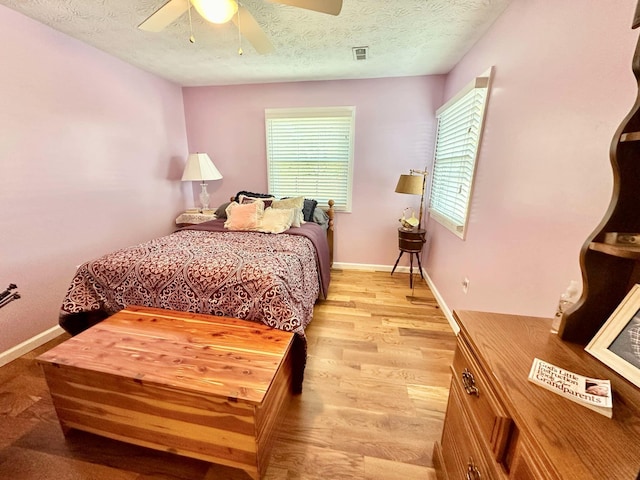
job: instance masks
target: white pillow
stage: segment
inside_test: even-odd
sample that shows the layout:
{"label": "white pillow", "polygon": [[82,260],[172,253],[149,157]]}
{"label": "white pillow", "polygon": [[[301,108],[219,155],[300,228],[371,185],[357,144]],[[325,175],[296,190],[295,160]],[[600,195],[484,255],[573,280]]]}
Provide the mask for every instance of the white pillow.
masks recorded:
{"label": "white pillow", "polygon": [[258,231],[268,233],[282,233],[291,227],[294,215],[294,209],[282,209],[266,208],[257,229]]}
{"label": "white pillow", "polygon": [[294,209],[294,217],[293,221],[291,225],[294,227],[300,227],[304,223],[305,223],[302,209],[304,205],[304,197],[299,197],[289,198],[281,200],[274,200],[270,207],[277,209]]}

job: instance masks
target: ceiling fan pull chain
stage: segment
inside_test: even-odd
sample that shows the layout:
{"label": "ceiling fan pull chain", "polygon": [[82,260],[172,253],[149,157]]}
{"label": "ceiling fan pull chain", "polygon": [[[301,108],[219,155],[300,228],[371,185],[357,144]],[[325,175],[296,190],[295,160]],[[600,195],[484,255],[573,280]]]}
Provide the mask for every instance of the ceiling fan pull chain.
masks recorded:
{"label": "ceiling fan pull chain", "polygon": [[[237,16],[238,36],[239,46],[238,53],[241,57],[243,55],[242,42],[241,28],[240,17],[240,8],[238,8],[237,11]],[[238,2],[238,6],[240,7],[241,6],[240,2]]]}
{"label": "ceiling fan pull chain", "polygon": [[191,0],[189,0],[189,5],[188,12],[190,31],[190,35],[189,40],[191,44],[195,43],[195,38],[193,34],[192,21],[191,13],[192,7]]}

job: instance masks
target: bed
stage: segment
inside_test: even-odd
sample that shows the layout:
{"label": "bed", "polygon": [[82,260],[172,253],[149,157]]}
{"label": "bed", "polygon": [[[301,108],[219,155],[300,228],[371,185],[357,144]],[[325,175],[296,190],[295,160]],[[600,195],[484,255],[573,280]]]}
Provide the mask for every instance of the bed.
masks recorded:
{"label": "bed", "polygon": [[[263,323],[271,327],[296,333],[293,352],[296,359],[295,391],[301,391],[307,345],[305,329],[312,319],[315,300],[326,297],[330,281],[333,243],[333,202],[329,201],[324,226],[302,209],[293,208],[289,218],[293,226],[287,229],[287,222],[278,225],[275,232],[267,228],[266,218],[271,215],[288,215],[272,201],[239,193],[225,208],[225,217],[181,228],[171,234],[112,252],[83,264],[77,269],[62,303],[59,323],[69,334],[76,335],[129,305],[137,305],[239,318]],[[256,210],[259,226],[268,230],[247,226],[242,212],[251,209]],[[288,207],[292,200],[279,202]]]}

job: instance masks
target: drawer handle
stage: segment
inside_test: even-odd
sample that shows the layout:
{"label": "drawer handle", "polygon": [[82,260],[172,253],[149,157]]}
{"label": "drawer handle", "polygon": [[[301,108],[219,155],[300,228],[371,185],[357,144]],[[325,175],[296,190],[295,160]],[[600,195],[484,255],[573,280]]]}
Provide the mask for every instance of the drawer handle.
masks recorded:
{"label": "drawer handle", "polygon": [[471,456],[469,459],[468,465],[468,469],[466,473],[466,480],[480,480],[482,477],[479,470],[475,464]]}
{"label": "drawer handle", "polygon": [[462,373],[462,383],[467,394],[479,396],[479,391],[475,384],[475,379],[472,373],[471,373],[466,367]]}

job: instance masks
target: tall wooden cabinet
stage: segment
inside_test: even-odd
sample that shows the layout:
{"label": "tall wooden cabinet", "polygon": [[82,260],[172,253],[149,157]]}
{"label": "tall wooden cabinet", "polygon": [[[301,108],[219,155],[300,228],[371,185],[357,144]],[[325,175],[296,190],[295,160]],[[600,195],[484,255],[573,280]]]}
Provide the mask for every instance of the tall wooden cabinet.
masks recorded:
{"label": "tall wooden cabinet", "polygon": [[[562,341],[557,335],[550,333],[551,319],[545,319],[492,313],[463,311],[453,313],[461,329],[452,368],[453,374],[442,439],[434,448],[434,460],[439,480],[560,480],[636,480],[640,475],[640,391],[587,353],[578,345]],[[528,381],[528,374],[535,357],[583,375],[611,380],[614,400],[613,419],[608,418]]]}
{"label": "tall wooden cabinet", "polygon": [[[608,232],[627,233],[640,233],[640,43],[639,41],[632,62],[632,69],[639,86],[638,96],[630,112],[624,119],[614,135],[610,150],[610,161],[612,166],[614,183],[612,199],[608,209],[600,224],[584,243],[580,253],[580,263],[582,271],[583,291],[581,299],[563,316],[558,334],[565,340],[586,345],[609,317],[635,283],[640,283],[640,245],[613,245],[605,243],[605,237]],[[640,2],[637,7],[632,27],[637,28],[640,24]]]}

